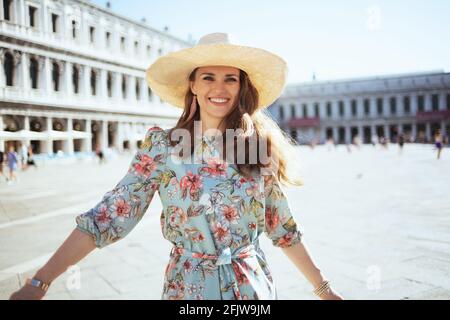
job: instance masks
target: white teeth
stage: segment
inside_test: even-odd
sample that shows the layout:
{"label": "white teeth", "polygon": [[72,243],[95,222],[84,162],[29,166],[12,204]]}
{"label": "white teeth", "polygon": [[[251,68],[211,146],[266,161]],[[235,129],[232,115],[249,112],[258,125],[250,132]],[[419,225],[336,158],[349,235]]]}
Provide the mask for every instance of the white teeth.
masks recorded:
{"label": "white teeth", "polygon": [[223,103],[228,101],[228,99],[214,98],[210,98],[210,101],[219,103]]}

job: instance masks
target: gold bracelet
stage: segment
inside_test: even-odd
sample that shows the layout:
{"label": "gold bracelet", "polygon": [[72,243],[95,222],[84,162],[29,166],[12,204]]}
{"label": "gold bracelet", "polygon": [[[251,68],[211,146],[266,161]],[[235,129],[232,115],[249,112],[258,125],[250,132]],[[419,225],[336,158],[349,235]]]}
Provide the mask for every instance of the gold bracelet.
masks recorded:
{"label": "gold bracelet", "polygon": [[34,278],[30,279],[29,278],[26,280],[26,284],[28,284],[34,287],[36,287],[40,289],[45,292],[48,290],[49,286],[49,284],[45,283],[42,281],[38,279]]}

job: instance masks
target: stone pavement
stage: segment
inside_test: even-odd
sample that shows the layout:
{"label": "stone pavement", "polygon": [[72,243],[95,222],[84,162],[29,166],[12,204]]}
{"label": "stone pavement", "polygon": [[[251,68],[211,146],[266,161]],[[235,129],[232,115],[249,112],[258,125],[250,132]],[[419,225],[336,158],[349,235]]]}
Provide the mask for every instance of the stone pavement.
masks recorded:
{"label": "stone pavement", "polygon": [[[368,145],[349,153],[343,145],[329,151],[324,145],[315,148],[299,147],[299,160],[303,164],[304,187],[286,189],[294,214],[305,231],[304,242],[322,271],[333,283],[335,288],[347,299],[450,299],[450,196],[448,190],[450,179],[450,150],[445,148],[439,161],[432,146],[406,144],[402,155],[395,144],[386,150]],[[104,166],[88,161],[57,165],[53,164],[19,173],[20,182],[9,185],[0,179],[0,299],[5,299],[42,265],[75,227],[74,217],[94,206],[108,190],[112,188],[125,173],[133,155],[129,154],[112,159]],[[170,244],[162,238],[159,223],[161,206],[156,195],[144,218],[126,238],[115,244],[94,252],[54,282],[44,299],[160,299],[164,269],[169,258]],[[314,299],[309,283],[280,250],[274,248],[264,235],[260,241],[273,273],[281,299]],[[74,279],[80,279],[78,288]]]}

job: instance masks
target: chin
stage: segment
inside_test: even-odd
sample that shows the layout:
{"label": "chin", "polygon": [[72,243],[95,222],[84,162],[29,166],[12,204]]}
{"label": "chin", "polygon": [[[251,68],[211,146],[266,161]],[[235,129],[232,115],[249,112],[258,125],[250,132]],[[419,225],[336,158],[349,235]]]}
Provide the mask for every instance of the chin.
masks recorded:
{"label": "chin", "polygon": [[209,116],[218,118],[222,118],[226,116],[231,110],[231,107],[222,107],[212,106],[208,106],[208,108],[207,112]]}

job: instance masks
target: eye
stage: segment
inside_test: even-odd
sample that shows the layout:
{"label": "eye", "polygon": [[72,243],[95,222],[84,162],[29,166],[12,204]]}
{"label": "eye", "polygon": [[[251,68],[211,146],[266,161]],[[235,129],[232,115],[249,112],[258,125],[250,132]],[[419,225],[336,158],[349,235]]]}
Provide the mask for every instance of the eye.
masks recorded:
{"label": "eye", "polygon": [[209,80],[207,81],[212,80],[214,79],[210,76],[207,76],[202,79],[204,80]]}
{"label": "eye", "polygon": [[227,81],[229,80],[233,82],[234,82],[238,81],[234,78],[228,78]]}

